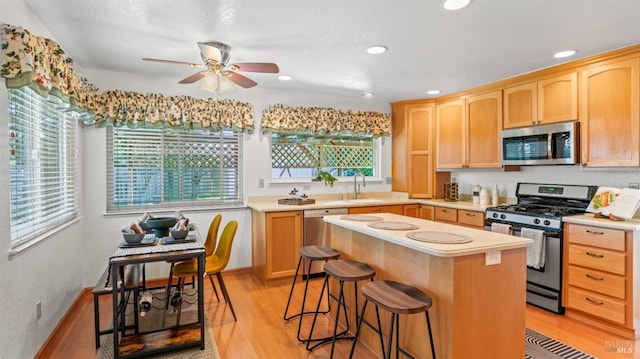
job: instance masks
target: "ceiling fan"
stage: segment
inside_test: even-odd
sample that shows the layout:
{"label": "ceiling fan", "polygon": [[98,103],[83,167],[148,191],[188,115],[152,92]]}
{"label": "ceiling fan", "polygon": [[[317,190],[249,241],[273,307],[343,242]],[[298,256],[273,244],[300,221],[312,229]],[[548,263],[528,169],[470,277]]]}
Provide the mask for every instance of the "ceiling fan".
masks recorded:
{"label": "ceiling fan", "polygon": [[184,84],[194,83],[206,77],[214,77],[216,81],[216,86],[219,91],[219,84],[226,79],[244,88],[250,88],[258,85],[255,81],[239,73],[240,72],[278,73],[279,69],[276,63],[235,63],[229,64],[231,46],[218,42],[197,42],[200,50],[201,57],[204,63],[200,64],[178,61],[149,58],[144,58],[141,60],[145,61],[185,65],[198,68],[205,68],[205,70],[197,72],[179,81],[179,83]]}

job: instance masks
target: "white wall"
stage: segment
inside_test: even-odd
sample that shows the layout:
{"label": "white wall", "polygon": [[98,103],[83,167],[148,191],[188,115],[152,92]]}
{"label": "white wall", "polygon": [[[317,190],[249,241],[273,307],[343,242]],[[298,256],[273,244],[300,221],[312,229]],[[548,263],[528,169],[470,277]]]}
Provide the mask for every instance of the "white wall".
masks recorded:
{"label": "white wall", "polygon": [[[80,157],[81,219],[63,231],[52,236],[18,255],[9,257],[10,242],[7,234],[1,247],[5,254],[0,256],[0,302],[4,304],[0,309],[0,359],[29,358],[35,354],[83,288],[93,286],[108,263],[108,259],[121,240],[119,230],[124,223],[139,216],[105,216],[106,202],[106,130],[87,126],[80,131]],[[389,104],[376,102],[370,99],[321,96],[291,92],[279,92],[258,87],[250,90],[236,89],[227,97],[251,103],[254,107],[256,133],[244,136],[244,197],[256,195],[286,195],[294,184],[270,184],[270,161],[269,140],[259,131],[261,114],[266,106],[277,103],[293,106],[313,106],[390,112]],[[102,90],[115,89],[203,97],[211,97],[196,85],[178,85],[175,78],[146,78],[130,74],[85,69],[80,71],[81,64],[76,64],[76,69]],[[243,209],[223,211],[223,224],[232,219],[240,221],[229,268],[251,267],[251,212]],[[23,27],[36,35],[56,39],[32,14],[22,0],[0,0],[0,22]],[[0,205],[5,215],[0,216],[0,228],[9,228],[9,173],[8,156],[0,156],[0,187]],[[216,211],[190,211],[184,208],[179,208],[187,216],[205,229]],[[333,189],[321,183],[311,183],[307,193],[349,192],[349,183],[337,183]],[[2,80],[0,87],[0,128],[7,129],[7,91]],[[382,145],[382,180],[390,176],[390,143],[387,138]],[[165,277],[169,269],[164,262],[148,267],[148,278]],[[391,187],[383,182],[367,183],[366,191],[388,191]],[[36,321],[35,306],[38,301],[42,301],[42,317]],[[0,137],[0,148],[8,149],[7,135]],[[258,188],[258,177],[267,181],[265,188]]]}

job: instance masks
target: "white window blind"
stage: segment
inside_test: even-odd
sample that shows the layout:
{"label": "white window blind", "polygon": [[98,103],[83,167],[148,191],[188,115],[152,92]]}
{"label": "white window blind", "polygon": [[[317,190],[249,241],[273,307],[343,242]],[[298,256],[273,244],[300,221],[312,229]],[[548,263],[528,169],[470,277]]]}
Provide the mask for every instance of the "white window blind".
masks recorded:
{"label": "white window blind", "polygon": [[9,89],[8,114],[9,118],[10,176],[11,246],[16,246],[44,234],[60,225],[77,217],[77,198],[76,185],[77,163],[77,121],[70,113],[63,110],[26,87],[18,89]]}
{"label": "white window blind", "polygon": [[107,172],[108,183],[107,188],[108,203],[107,212],[120,212],[136,210],[189,208],[198,207],[236,207],[243,204],[241,159],[242,151],[241,133],[232,130],[210,131],[192,131],[159,128],[131,129],[124,127],[107,129],[107,151],[108,155]]}

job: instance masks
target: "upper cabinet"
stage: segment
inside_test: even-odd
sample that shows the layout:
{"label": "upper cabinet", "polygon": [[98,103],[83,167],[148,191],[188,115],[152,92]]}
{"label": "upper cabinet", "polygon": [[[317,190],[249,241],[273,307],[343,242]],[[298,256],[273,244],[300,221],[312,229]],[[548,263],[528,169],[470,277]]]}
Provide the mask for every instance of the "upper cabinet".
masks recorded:
{"label": "upper cabinet", "polygon": [[578,119],[578,91],[577,72],[570,73],[516,86],[504,88],[504,129],[512,128],[573,120]]}
{"label": "upper cabinet", "polygon": [[495,91],[489,93],[469,96],[461,99],[440,104],[437,107],[436,125],[437,169],[460,168],[501,168],[500,157],[500,132],[502,128],[502,91]]}
{"label": "upper cabinet", "polygon": [[434,110],[434,103],[404,103],[392,105],[392,191],[408,192],[412,198],[434,198],[433,134]]}
{"label": "upper cabinet", "polygon": [[580,74],[580,107],[582,164],[587,166],[594,167],[621,166],[638,166],[640,149],[640,76],[640,58],[636,56],[631,58],[599,64],[583,69]]}

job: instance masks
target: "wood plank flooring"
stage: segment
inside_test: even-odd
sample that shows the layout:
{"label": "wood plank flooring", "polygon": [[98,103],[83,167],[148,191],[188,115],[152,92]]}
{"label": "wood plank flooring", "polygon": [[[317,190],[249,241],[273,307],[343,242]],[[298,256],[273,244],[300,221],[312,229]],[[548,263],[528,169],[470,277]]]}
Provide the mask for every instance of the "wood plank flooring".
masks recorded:
{"label": "wood plank flooring", "polygon": [[[287,284],[264,288],[246,269],[223,273],[238,319],[236,323],[221,295],[222,303],[218,303],[209,283],[205,281],[205,307],[220,354],[223,359],[268,358],[328,358],[331,344],[323,345],[310,353],[296,338],[299,320],[283,321],[283,314],[291,284]],[[620,338],[563,316],[558,316],[532,306],[528,306],[526,321],[528,327],[546,335],[562,341],[599,358],[622,358],[627,359],[640,357],[640,343]],[[93,307],[91,291],[86,291],[78,297],[74,306],[75,310],[67,315],[40,350],[36,358],[95,358]],[[103,296],[100,303],[102,323],[104,329],[110,318],[110,296]],[[347,358],[350,349],[351,341],[337,341],[335,358]],[[375,358],[374,354],[363,345],[357,345],[355,358]],[[312,280],[311,298],[317,298],[321,280]],[[328,332],[331,322],[325,315],[319,321],[321,331]],[[302,333],[307,333],[312,317],[306,316],[304,322]],[[299,286],[300,291],[296,291],[293,303],[299,304],[303,286]],[[616,353],[619,347],[627,353]],[[315,301],[306,308],[315,306]]]}

